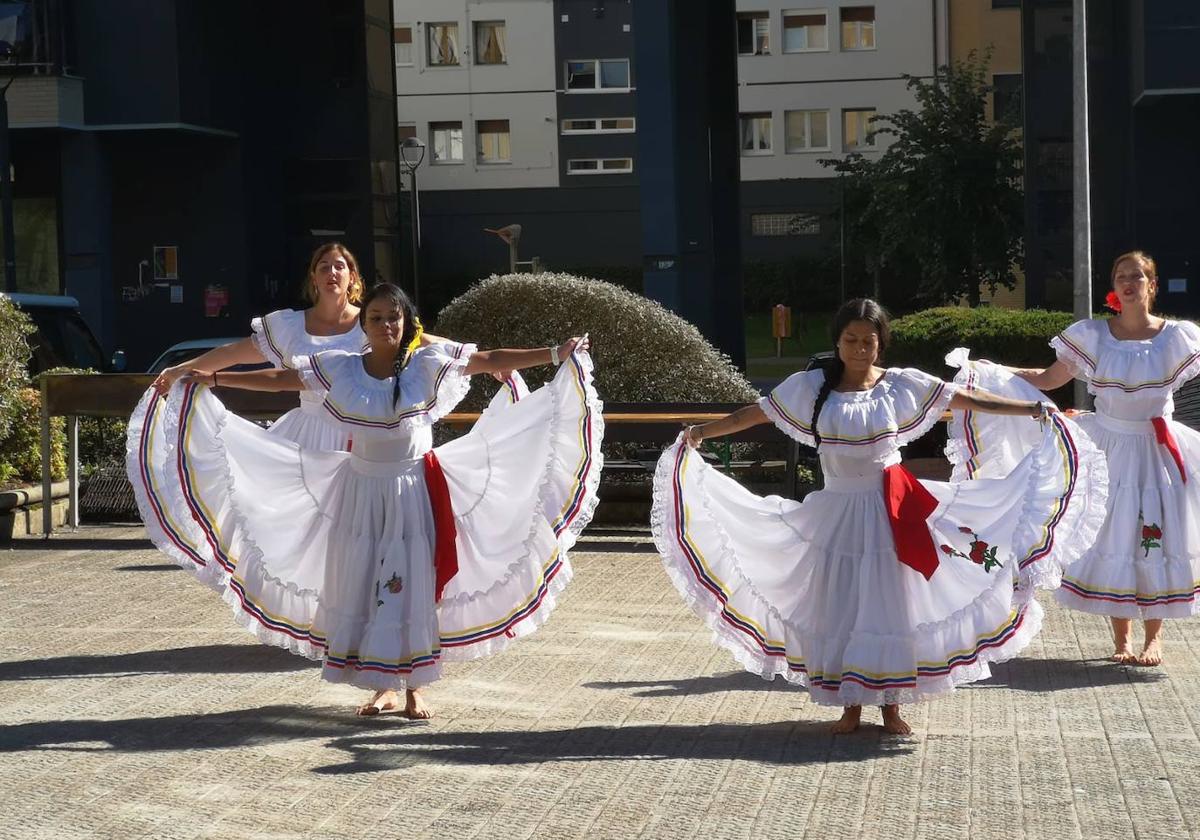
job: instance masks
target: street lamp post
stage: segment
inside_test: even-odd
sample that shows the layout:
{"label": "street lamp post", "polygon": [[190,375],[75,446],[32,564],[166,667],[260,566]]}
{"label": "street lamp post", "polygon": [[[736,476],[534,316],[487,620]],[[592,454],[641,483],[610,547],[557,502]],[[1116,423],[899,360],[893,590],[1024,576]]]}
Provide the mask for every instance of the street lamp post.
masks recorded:
{"label": "street lamp post", "polygon": [[419,258],[420,236],[419,209],[417,186],[417,169],[423,161],[426,150],[425,142],[416,137],[409,137],[404,139],[400,145],[400,160],[410,179],[410,202],[411,216],[410,223],[412,234],[412,265],[414,303],[419,310],[420,304],[419,279]]}
{"label": "street lamp post", "polygon": [[[12,74],[0,89],[0,211],[4,252],[4,281],[6,291],[13,293],[17,291],[17,281],[15,259],[15,234],[9,117],[6,93],[16,77]],[[9,65],[15,60],[17,53],[15,45],[0,41],[0,60]]]}

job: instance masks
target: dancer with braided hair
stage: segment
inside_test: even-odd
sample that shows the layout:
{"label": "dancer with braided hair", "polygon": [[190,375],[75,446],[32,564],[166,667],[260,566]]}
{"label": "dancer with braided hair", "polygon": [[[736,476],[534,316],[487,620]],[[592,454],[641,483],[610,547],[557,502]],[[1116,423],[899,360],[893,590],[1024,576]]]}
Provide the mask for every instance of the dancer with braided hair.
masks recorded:
{"label": "dancer with braided hair", "polygon": [[[129,475],[138,489],[144,520],[173,525],[149,530],[159,548],[198,576],[218,584],[238,620],[262,641],[323,662],[322,677],[375,691],[357,713],[370,715],[400,707],[395,691],[409,690],[404,713],[421,718],[430,713],[415,690],[438,678],[444,660],[470,659],[498,652],[543,624],[571,573],[567,554],[595,507],[603,423],[592,381],[586,336],[550,348],[478,351],[474,346],[444,342],[420,347],[415,308],[401,289],[383,283],[368,292],[359,316],[367,341],[366,351],[323,350],[289,368],[231,373],[191,370],[169,391],[161,420],[169,447],[158,459],[132,458],[130,464],[155,462],[163,471]],[[300,448],[228,412],[205,385],[257,390],[304,390],[318,395],[321,410],[354,439],[351,453]],[[552,382],[508,405],[492,407],[472,432],[434,450],[431,427],[466,395],[470,376],[552,363],[560,365]],[[157,394],[150,391],[129,425],[131,452],[153,437],[145,412]]]}
{"label": "dancer with braided hair", "polygon": [[[760,401],[717,421],[687,428],[660,460],[655,478],[652,529],[669,575],[688,603],[744,668],[769,680],[776,676],[806,687],[815,702],[844,707],[834,733],[857,730],[863,704],[883,706],[883,726],[888,733],[909,734],[899,705],[929,699],[990,675],[988,663],[1008,659],[1024,648],[1040,628],[1042,611],[1031,595],[1035,587],[1057,585],[1063,565],[1079,554],[1103,521],[1106,478],[1103,457],[1070,422],[1041,402],[1013,400],[959,388],[915,369],[878,367],[890,337],[887,317],[875,301],[861,299],[847,302],[835,316],[832,333],[837,352],[831,370],[795,373]],[[946,409],[1041,417],[1041,444],[1002,480],[953,484],[917,480],[900,465],[900,448],[930,430]],[[695,449],[704,439],[726,435],[770,421],[796,440],[818,450],[826,486],[803,501],[757,496],[705,463]]]}

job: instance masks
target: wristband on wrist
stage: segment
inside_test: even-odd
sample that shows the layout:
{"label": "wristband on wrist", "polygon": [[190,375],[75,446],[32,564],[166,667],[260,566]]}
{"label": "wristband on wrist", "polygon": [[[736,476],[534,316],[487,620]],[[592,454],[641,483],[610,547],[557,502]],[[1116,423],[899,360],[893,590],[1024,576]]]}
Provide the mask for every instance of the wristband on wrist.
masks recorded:
{"label": "wristband on wrist", "polygon": [[557,344],[549,347],[552,365],[556,366],[560,365],[561,361],[559,357],[558,348]]}
{"label": "wristband on wrist", "polygon": [[217,387],[218,383],[218,372],[214,370],[212,376],[213,374],[213,387]]}

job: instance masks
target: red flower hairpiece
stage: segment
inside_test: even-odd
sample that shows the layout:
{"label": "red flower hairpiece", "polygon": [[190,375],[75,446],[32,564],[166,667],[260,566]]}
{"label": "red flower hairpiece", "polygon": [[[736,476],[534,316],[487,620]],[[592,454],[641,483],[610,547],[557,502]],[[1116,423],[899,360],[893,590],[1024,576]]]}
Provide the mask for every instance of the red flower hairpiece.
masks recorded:
{"label": "red flower hairpiece", "polygon": [[1105,306],[1115,313],[1120,313],[1122,309],[1122,304],[1119,297],[1115,291],[1110,291],[1105,298]]}

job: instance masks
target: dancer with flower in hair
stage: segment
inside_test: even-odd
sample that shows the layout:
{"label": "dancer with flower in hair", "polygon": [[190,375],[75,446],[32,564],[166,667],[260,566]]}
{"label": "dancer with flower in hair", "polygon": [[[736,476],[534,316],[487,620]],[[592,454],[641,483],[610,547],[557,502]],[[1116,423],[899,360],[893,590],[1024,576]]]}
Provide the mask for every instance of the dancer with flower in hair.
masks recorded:
{"label": "dancer with flower in hair", "polygon": [[[1139,250],[1120,255],[1113,263],[1106,304],[1115,317],[1077,321],[1049,342],[1058,359],[1045,369],[1012,369],[982,361],[968,361],[964,350],[947,360],[961,366],[958,382],[1019,398],[1031,398],[1081,378],[1095,399],[1095,412],[1079,415],[1078,424],[1106,456],[1110,481],[1105,523],[1086,553],[1065,571],[1057,599],[1072,609],[1110,617],[1114,640],[1113,661],[1150,666],[1162,664],[1162,620],[1196,614],[1200,577],[1200,434],[1173,420],[1174,392],[1200,372],[1200,327],[1188,321],[1166,319],[1152,313],[1159,282],[1154,260]],[[952,427],[951,451],[959,464],[960,475],[1002,473],[1027,448],[1034,434],[1028,423],[972,417]],[[1145,622],[1141,652],[1134,653],[1130,636],[1134,618]]]}
{"label": "dancer with flower in hair", "polygon": [[[190,371],[170,389],[160,419],[167,450],[156,455],[143,452],[154,436],[146,420],[158,392],[149,390],[130,422],[131,475],[151,536],[160,549],[197,575],[218,585],[236,618],[261,641],[322,662],[322,678],[374,690],[357,712],[366,715],[402,708],[395,691],[408,690],[404,713],[419,718],[430,714],[416,690],[439,677],[443,662],[495,654],[544,623],[571,574],[567,553],[593,512],[601,464],[602,408],[593,389],[587,337],[542,349],[478,351],[473,345],[442,342],[418,348],[416,310],[400,288],[383,283],[366,294],[359,316],[368,346],[365,351],[326,350],[288,367],[250,372]],[[268,391],[307,391],[318,396],[321,410],[354,442],[351,452],[302,448],[228,412],[206,385]],[[550,383],[510,404],[490,408],[471,432],[433,450],[431,427],[464,397],[474,373],[492,373],[551,363],[561,366]]]}
{"label": "dancer with flower in hair", "polygon": [[[1035,587],[1056,585],[1062,567],[1098,529],[1104,513],[1104,458],[1068,420],[1041,401],[1015,400],[963,389],[914,369],[879,367],[890,336],[887,317],[875,301],[854,299],[836,313],[832,333],[837,352],[831,370],[795,373],[760,401],[715,422],[689,427],[659,461],[654,487],[653,532],[669,575],[688,603],[744,668],[767,679],[777,676],[806,687],[816,703],[844,707],[834,732],[847,733],[859,727],[862,705],[882,705],[884,730],[901,735],[911,731],[898,708],[989,676],[989,664],[1016,656],[1038,632],[1043,614],[1032,594]],[[918,480],[900,465],[900,448],[926,433],[949,408],[1041,419],[1041,443],[1002,480],[951,484]],[[723,436],[770,421],[796,440],[818,450],[826,486],[799,502],[774,496],[758,497],[707,464],[694,449],[706,438]]]}

